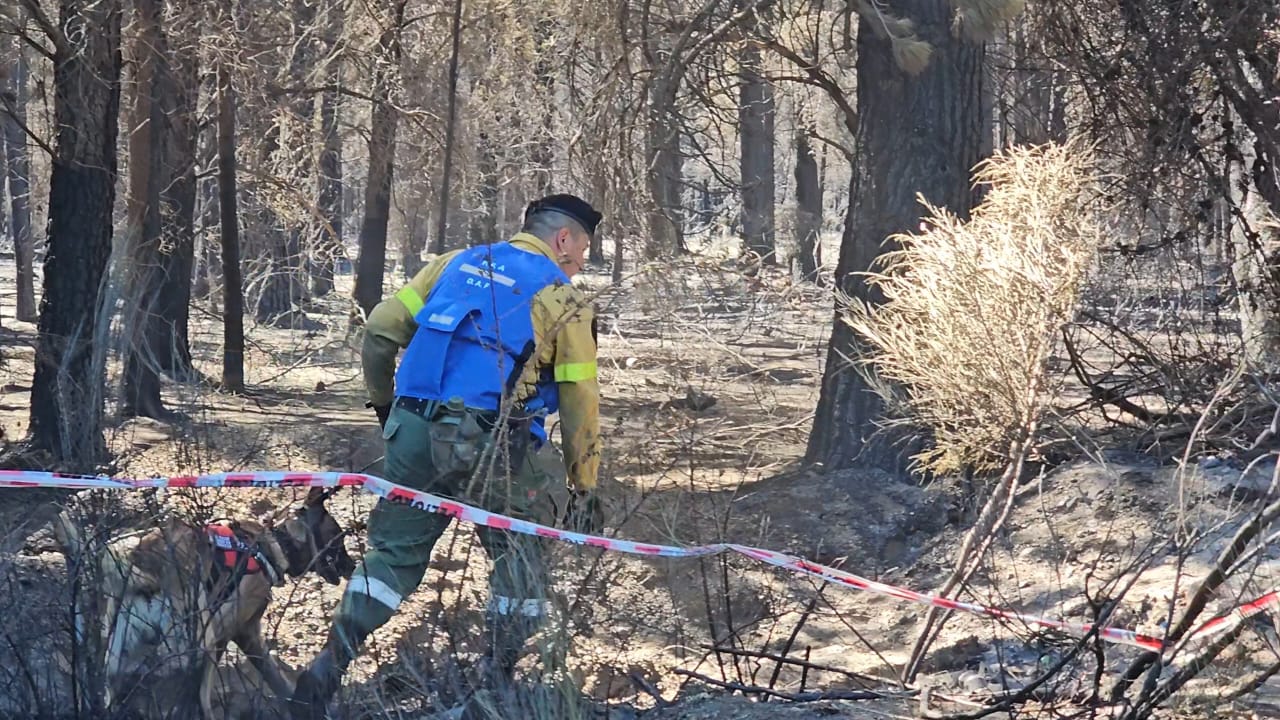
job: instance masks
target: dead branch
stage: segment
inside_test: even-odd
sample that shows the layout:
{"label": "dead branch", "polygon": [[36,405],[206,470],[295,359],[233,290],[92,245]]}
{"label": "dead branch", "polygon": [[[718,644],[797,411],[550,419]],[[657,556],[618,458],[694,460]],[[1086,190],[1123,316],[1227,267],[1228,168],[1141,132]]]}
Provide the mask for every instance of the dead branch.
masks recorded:
{"label": "dead branch", "polygon": [[649,681],[637,672],[634,671],[627,673],[627,677],[639,688],[654,699],[658,707],[663,708],[674,706],[675,703],[663,697],[660,691]]}
{"label": "dead branch", "polygon": [[[1007,467],[996,489],[985,504],[975,525],[968,533],[957,557],[956,569],[952,573],[937,594],[943,597],[965,583],[977,568],[979,560],[985,553],[995,535],[1006,520],[1016,497],[1015,489],[1023,468],[1026,455],[1025,442],[1021,440],[1013,445],[1014,462]],[[912,682],[927,651],[952,613],[933,606],[902,675],[902,681],[908,684]],[[1024,434],[1023,438],[1032,438],[1036,434],[1033,422]]]}
{"label": "dead branch", "polygon": [[811,670],[843,675],[862,684],[864,688],[873,687],[868,683],[896,682],[891,678],[885,678],[831,666],[811,662],[797,658],[760,651],[754,651],[741,648],[733,648],[717,647],[701,643],[699,647],[706,650],[751,658],[775,661],[779,665],[792,665],[807,670]]}
{"label": "dead branch", "polygon": [[1071,369],[1079,381],[1088,391],[1092,399],[1099,403],[1112,405],[1118,409],[1135,417],[1147,424],[1155,424],[1162,421],[1166,416],[1157,416],[1146,409],[1135,404],[1115,388],[1104,387],[1090,376],[1076,347],[1065,327],[1062,334]]}
{"label": "dead branch", "polygon": [[786,657],[789,653],[799,633],[810,617],[818,601],[818,596],[814,595],[810,600],[798,621],[792,630],[780,653],[781,657],[777,660],[773,671],[769,681],[769,688],[775,687],[778,678]]}
{"label": "dead branch", "polygon": [[1236,641],[1246,627],[1245,618],[1239,617],[1233,624],[1231,629],[1215,640],[1166,681],[1157,685],[1151,681],[1159,675],[1153,672],[1144,686],[1139,698],[1120,720],[1142,720],[1148,717],[1157,707],[1180,689],[1216,659],[1221,652]]}
{"label": "dead branch", "polygon": [[[1215,567],[1199,586],[1179,621],[1169,633],[1168,643],[1177,642],[1189,631],[1199,615],[1227,578],[1229,570],[1245,551],[1254,538],[1280,517],[1280,500],[1276,500],[1257,513],[1250,521],[1239,529],[1228,546],[1220,553],[1215,563]],[[1280,479],[1280,464],[1278,464],[1267,496],[1272,496]]]}
{"label": "dead branch", "polygon": [[[1200,584],[1173,629],[1167,635],[1166,646],[1172,645],[1182,639],[1191,629],[1203,611],[1230,574],[1232,568],[1245,553],[1253,539],[1280,517],[1280,500],[1276,500],[1258,512],[1249,522],[1239,528],[1232,540],[1220,553],[1212,570]],[[1111,694],[1112,699],[1119,698],[1127,687],[1145,672],[1160,662],[1160,655],[1153,653],[1145,653],[1132,663],[1118,682],[1113,686]],[[1272,496],[1280,479],[1280,465],[1278,465],[1267,495]],[[1157,689],[1149,681],[1142,691],[1138,704]],[[1236,637],[1239,629],[1234,629],[1225,636]],[[1192,677],[1193,673],[1179,683],[1179,687]],[[1214,658],[1221,648],[1213,653]],[[1204,652],[1196,660],[1204,657]]]}
{"label": "dead branch", "polygon": [[675,668],[675,673],[721,688],[747,694],[753,694],[796,702],[812,702],[828,700],[870,700],[875,699],[913,697],[919,693],[915,690],[896,691],[848,690],[796,693],[790,693],[774,690],[764,687],[747,685],[731,681],[723,681],[681,668]]}
{"label": "dead branch", "polygon": [[1276,661],[1263,670],[1239,680],[1235,683],[1215,693],[1207,693],[1191,698],[1193,704],[1215,705],[1220,703],[1232,701],[1257,690],[1271,678],[1280,672],[1280,661]]}

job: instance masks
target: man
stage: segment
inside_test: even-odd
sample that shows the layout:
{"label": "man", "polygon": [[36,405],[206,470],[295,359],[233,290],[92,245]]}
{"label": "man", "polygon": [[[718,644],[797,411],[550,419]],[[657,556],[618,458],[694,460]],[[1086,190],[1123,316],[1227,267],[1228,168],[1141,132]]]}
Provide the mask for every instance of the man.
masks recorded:
{"label": "man", "polygon": [[[599,532],[603,520],[595,493],[599,460],[599,401],[592,313],[586,298],[569,280],[579,271],[601,215],[580,197],[554,194],[533,202],[526,210],[523,229],[509,241],[454,251],[433,259],[405,287],[371,311],[365,330],[362,363],[370,401],[384,430],[386,478],[395,483],[480,505],[488,510],[545,523],[553,521],[549,494],[557,468],[546,441],[545,416],[558,411],[566,475],[572,490],[568,520],[575,530]],[[421,583],[433,546],[453,519],[380,498],[367,523],[370,548],[346,588],[323,651],[299,677],[293,699],[295,717],[324,718],[324,707],[367,636],[390,619],[400,604]],[[525,644],[546,616],[548,581],[538,538],[483,528],[476,529],[491,562],[490,597],[486,612],[490,643],[485,663],[490,680],[509,680]],[[396,372],[396,355],[402,347],[405,353]]]}

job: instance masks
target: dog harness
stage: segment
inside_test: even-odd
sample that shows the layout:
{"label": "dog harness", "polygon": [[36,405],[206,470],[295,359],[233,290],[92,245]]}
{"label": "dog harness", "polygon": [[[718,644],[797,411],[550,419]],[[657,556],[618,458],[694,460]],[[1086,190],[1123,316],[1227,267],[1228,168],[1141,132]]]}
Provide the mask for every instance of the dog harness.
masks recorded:
{"label": "dog harness", "polygon": [[[233,526],[213,522],[205,527],[210,542],[215,551],[214,569],[237,574],[237,581],[241,575],[265,572],[273,585],[279,584],[280,578],[279,573],[259,546],[247,542],[238,534]],[[238,582],[232,582],[233,587]]]}

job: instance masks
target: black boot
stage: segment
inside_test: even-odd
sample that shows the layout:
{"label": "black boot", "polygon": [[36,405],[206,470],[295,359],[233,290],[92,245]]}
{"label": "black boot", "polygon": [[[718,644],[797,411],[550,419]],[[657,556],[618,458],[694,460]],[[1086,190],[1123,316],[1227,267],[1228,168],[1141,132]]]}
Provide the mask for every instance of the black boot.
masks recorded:
{"label": "black boot", "polygon": [[290,715],[293,720],[326,720],[326,706],[340,687],[343,673],[350,662],[349,654],[342,649],[340,644],[332,634],[325,647],[299,676],[290,703]]}

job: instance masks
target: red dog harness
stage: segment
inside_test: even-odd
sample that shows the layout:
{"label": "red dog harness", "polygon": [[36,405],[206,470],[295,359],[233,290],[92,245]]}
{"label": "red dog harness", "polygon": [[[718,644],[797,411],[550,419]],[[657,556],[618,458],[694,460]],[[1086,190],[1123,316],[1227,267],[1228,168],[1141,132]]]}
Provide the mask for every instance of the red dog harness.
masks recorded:
{"label": "red dog harness", "polygon": [[209,540],[215,551],[215,565],[233,573],[254,574],[265,570],[274,585],[279,579],[278,573],[258,546],[247,543],[231,526],[216,523],[205,525]]}

